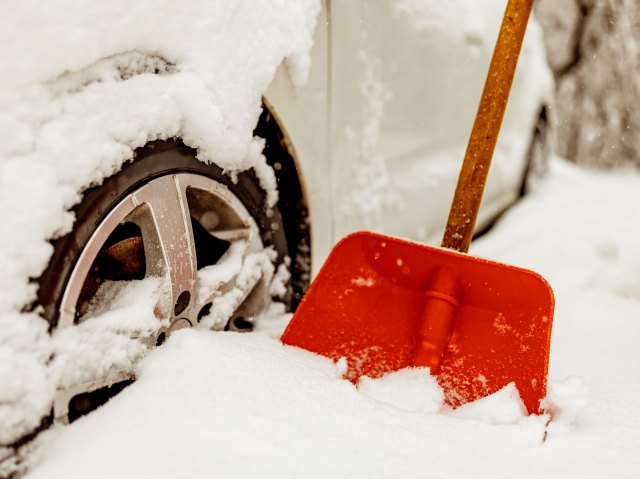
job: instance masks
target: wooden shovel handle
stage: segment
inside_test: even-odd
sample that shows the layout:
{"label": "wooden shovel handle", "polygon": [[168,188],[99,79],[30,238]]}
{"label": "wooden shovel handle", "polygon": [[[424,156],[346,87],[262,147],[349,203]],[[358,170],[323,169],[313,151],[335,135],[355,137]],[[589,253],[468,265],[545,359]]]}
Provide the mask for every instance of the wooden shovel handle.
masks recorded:
{"label": "wooden shovel handle", "polygon": [[497,141],[529,17],[532,9],[533,0],[509,0],[495,48],[475,121],[458,181],[442,243],[443,247],[466,253],[469,248],[490,165]]}

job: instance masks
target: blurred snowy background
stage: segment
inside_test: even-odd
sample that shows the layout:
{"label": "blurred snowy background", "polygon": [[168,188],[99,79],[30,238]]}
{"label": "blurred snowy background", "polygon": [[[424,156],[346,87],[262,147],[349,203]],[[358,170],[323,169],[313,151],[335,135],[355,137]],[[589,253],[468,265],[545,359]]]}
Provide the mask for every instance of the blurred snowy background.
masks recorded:
{"label": "blurred snowy background", "polygon": [[556,108],[551,120],[555,122],[557,154],[580,164],[607,168],[622,166],[640,167],[640,109],[633,107],[640,103],[640,8],[638,0],[537,0],[536,13],[544,30],[548,59],[555,76],[557,89]]}

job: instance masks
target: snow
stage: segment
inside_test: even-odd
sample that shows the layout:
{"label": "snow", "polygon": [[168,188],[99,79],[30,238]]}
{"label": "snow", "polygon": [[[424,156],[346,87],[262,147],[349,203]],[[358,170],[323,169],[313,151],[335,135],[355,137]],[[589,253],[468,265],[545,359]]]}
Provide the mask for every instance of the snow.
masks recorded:
{"label": "snow", "polygon": [[[167,0],[58,1],[54,4],[35,0],[6,0],[0,22],[0,166],[0,221],[2,225],[0,259],[0,448],[33,429],[49,411],[57,375],[49,369],[62,362],[68,349],[61,337],[81,332],[66,332],[52,341],[47,333],[47,324],[35,314],[20,312],[35,299],[36,283],[29,281],[42,273],[53,251],[49,240],[69,232],[74,218],[69,209],[80,200],[80,192],[118,171],[132,156],[134,150],[152,140],[178,137],[197,150],[200,161],[217,163],[230,174],[253,167],[273,206],[276,200],[275,177],[262,155],[263,142],[251,136],[260,113],[261,98],[279,65],[285,61],[294,84],[301,84],[307,76],[312,35],[320,7],[320,0],[194,0],[187,3]],[[139,354],[116,349],[109,353],[128,361]],[[66,353],[49,360],[58,345]],[[87,342],[85,352],[92,351]]]}
{"label": "snow", "polygon": [[[0,378],[2,386],[0,392],[0,444],[9,444],[17,438],[31,431],[40,423],[40,418],[49,411],[54,391],[54,386],[49,377],[49,371],[44,366],[52,354],[52,347],[45,322],[36,314],[16,314],[0,318]],[[2,450],[0,446],[0,458]]]}
{"label": "snow", "polygon": [[526,416],[526,409],[521,399],[517,389],[514,383],[511,383],[493,394],[462,406],[451,412],[452,416],[457,418],[478,420],[490,424],[499,425],[516,424]]}
{"label": "snow", "polygon": [[[40,275],[52,251],[46,240],[69,231],[73,214],[66,212],[79,199],[78,192],[114,173],[131,157],[133,150],[152,140],[178,136],[198,150],[199,158],[206,162],[214,161],[230,173],[254,167],[274,202],[275,179],[261,154],[263,143],[251,137],[260,111],[261,96],[273,77],[276,67],[286,58],[295,79],[304,80],[313,27],[319,10],[319,1],[233,2],[197,0],[179,7],[172,1],[124,0],[89,5],[67,0],[57,3],[54,10],[34,1],[13,0],[5,6],[0,34],[0,50],[4,60],[0,68],[0,136],[0,220],[4,226],[1,260],[6,272],[0,278],[0,314],[17,309],[33,299],[34,285],[28,286],[28,278]],[[15,211],[29,211],[29,215],[16,215]]]}
{"label": "snow", "polygon": [[[282,344],[274,338],[274,327],[265,334],[244,334],[191,330],[180,331],[138,364],[138,381],[102,408],[66,427],[48,431],[41,439],[41,463],[28,477],[243,477],[478,477],[482,478],[519,477],[639,477],[640,419],[636,402],[640,394],[639,376],[640,298],[636,277],[640,274],[640,255],[633,254],[640,229],[636,207],[640,200],[640,176],[636,173],[603,174],[583,171],[560,160],[553,161],[549,178],[531,195],[504,217],[489,235],[473,245],[473,253],[536,269],[551,281],[558,302],[554,322],[546,416],[524,416],[516,389],[511,384],[492,396],[453,411],[441,407],[437,387],[424,369],[404,370],[375,381],[365,380],[357,387],[343,379],[344,365]],[[613,285],[598,278],[617,277]]]}
{"label": "snow", "polygon": [[355,215],[362,219],[362,224],[369,228],[379,228],[383,225],[381,213],[385,205],[397,203],[401,200],[391,187],[389,171],[384,157],[380,151],[380,141],[382,124],[386,105],[392,98],[392,92],[382,79],[382,63],[380,58],[373,57],[363,50],[358,56],[358,60],[364,63],[364,77],[360,83],[359,90],[363,100],[363,106],[361,116],[362,124],[361,128],[346,127],[345,132],[348,147],[346,156],[351,160],[347,171],[339,174],[344,178],[348,178],[352,181],[340,185],[338,194],[344,198],[336,212],[337,217],[344,219]]}
{"label": "snow", "polygon": [[[256,335],[225,334],[200,331],[185,331],[175,335],[159,350],[153,352],[142,365],[138,381],[101,411],[77,422],[62,432],[52,431],[45,466],[32,472],[31,477],[82,477],[89,473],[98,477],[177,477],[209,477],[214,474],[224,477],[361,476],[384,477],[392,473],[412,475],[419,470],[441,475],[448,467],[429,451],[439,442],[452,448],[458,443],[490,433],[491,426],[470,421],[458,421],[441,415],[404,412],[364,396],[350,383],[342,379],[337,368],[328,360]],[[493,448],[532,447],[541,440],[541,432],[506,426],[491,445],[479,441],[465,450],[465,457],[478,459]],[[471,472],[477,467],[473,460],[452,464],[452,472]],[[106,411],[128,420],[125,427],[111,415]]]}
{"label": "snow", "polygon": [[553,434],[565,434],[570,432],[572,425],[578,421],[584,412],[589,403],[588,398],[589,393],[587,388],[581,378],[575,377],[570,377],[563,381],[558,380],[552,383],[549,387],[547,397],[542,405],[553,420],[549,429]]}
{"label": "snow", "polygon": [[375,380],[364,375],[358,382],[358,390],[364,394],[378,401],[390,404],[402,410],[411,412],[432,413],[437,412],[442,408],[444,400],[444,393],[431,373],[428,368],[409,368],[387,374]]}
{"label": "snow", "polygon": [[153,278],[138,281],[106,282],[97,293],[98,298],[103,295],[110,299],[100,300],[100,311],[88,313],[89,317],[75,327],[57,329],[52,336],[54,356],[49,365],[50,380],[60,388],[70,387],[99,378],[107,378],[121,371],[133,371],[133,364],[146,354],[147,348],[143,341],[131,338],[149,338],[161,328],[161,322],[154,314],[154,306],[158,303],[161,280]]}
{"label": "snow", "polygon": [[269,285],[269,293],[272,297],[279,298],[284,298],[288,291],[287,285],[291,277],[290,268],[291,261],[289,257],[285,257],[285,261],[278,266]]}
{"label": "snow", "polygon": [[[343,378],[346,366],[281,344],[277,339],[288,319],[280,304],[272,304],[251,335],[207,331],[217,318],[204,318],[202,328],[178,332],[146,357],[146,347],[130,339],[158,329],[152,312],[157,286],[148,281],[124,284],[107,311],[97,311],[81,325],[49,335],[46,323],[35,313],[20,312],[34,298],[35,286],[28,280],[41,274],[53,249],[47,241],[70,230],[80,191],[119,170],[136,148],[151,140],[180,136],[205,162],[214,161],[232,174],[253,166],[273,205],[276,196],[274,176],[262,157],[262,141],[252,138],[262,95],[279,64],[284,61],[295,84],[303,83],[307,74],[312,32],[320,4],[319,0],[194,0],[186,4],[162,0],[115,0],[104,2],[6,0],[0,26],[0,222],[3,226],[0,265],[0,462],[7,452],[4,446],[34,429],[49,410],[56,387],[105,373],[105,358],[122,368],[135,369],[137,381],[104,407],[66,427],[55,426],[40,436],[29,456],[33,477],[246,477],[250,476],[361,477],[639,477],[640,416],[638,412],[640,348],[640,258],[638,254],[640,177],[634,173],[598,174],[576,169],[560,160],[553,162],[550,179],[502,220],[490,235],[473,246],[472,253],[531,268],[543,274],[554,287],[557,303],[553,334],[547,415],[524,417],[517,392],[512,385],[485,399],[453,411],[442,408],[441,391],[424,369],[404,370],[376,380],[363,379],[357,388]],[[384,158],[373,155],[389,92],[378,79],[376,60],[364,57],[370,68],[361,88],[369,101],[370,118],[350,138],[354,151],[375,159],[368,170],[357,168],[363,188],[350,206],[375,222],[375,208],[396,199],[382,196],[388,181]],[[461,18],[461,41],[473,44],[485,35],[473,9],[462,9],[463,2],[449,2],[461,15],[451,16],[436,0],[397,0],[395,14],[412,17],[415,30],[450,28],[445,22]],[[254,255],[241,281],[254,282],[256,269],[272,267],[264,253]],[[270,290],[280,292],[288,271],[276,271]],[[229,309],[239,293],[234,290],[216,299]],[[223,271],[202,271],[211,282],[220,281]],[[356,286],[370,287],[369,278],[356,278]],[[231,254],[229,269],[241,266]]]}
{"label": "snow", "polygon": [[236,241],[230,244],[229,249],[221,259],[215,264],[204,268],[198,271],[198,277],[199,283],[198,304],[205,304],[212,291],[220,293],[213,298],[209,314],[201,318],[201,327],[209,329],[220,329],[224,327],[227,321],[238,308],[249,292],[253,290],[261,279],[268,283],[272,280],[274,273],[273,258],[277,255],[272,247],[257,252],[247,253],[248,241]]}
{"label": "snow", "polygon": [[487,7],[486,2],[482,4],[459,0],[451,0],[445,3],[435,0],[396,0],[394,4],[394,14],[406,17],[417,31],[457,32],[459,36],[458,40],[473,44],[480,45],[487,36],[487,27],[482,20],[483,14],[482,9]]}

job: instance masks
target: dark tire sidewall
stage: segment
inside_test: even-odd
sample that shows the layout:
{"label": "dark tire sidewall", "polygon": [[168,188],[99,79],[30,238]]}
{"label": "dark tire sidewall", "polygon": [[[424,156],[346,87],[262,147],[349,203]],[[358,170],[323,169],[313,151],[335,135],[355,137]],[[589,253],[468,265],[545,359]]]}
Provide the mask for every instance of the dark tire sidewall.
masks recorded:
{"label": "dark tire sidewall", "polygon": [[84,192],[82,200],[74,209],[76,219],[72,232],[54,242],[54,252],[47,268],[39,280],[38,301],[43,308],[43,316],[49,321],[51,329],[56,326],[59,308],[63,294],[74,267],[85,247],[99,225],[116,205],[129,194],[135,191],[150,181],[161,176],[179,173],[191,173],[205,176],[226,186],[242,203],[256,222],[260,230],[262,241],[265,247],[272,246],[278,254],[278,263],[288,254],[287,243],[281,215],[276,205],[267,215],[266,194],[252,170],[239,173],[233,178],[225,173],[218,165],[201,162],[196,158],[197,152],[176,140],[153,142],[136,151],[133,160],[125,165],[120,172],[106,179],[102,185],[91,188]]}

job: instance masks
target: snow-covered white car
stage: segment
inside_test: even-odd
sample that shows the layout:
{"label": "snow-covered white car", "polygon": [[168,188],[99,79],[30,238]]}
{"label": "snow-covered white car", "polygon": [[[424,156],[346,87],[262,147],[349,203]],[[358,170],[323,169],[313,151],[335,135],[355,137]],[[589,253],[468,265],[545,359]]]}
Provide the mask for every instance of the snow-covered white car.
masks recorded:
{"label": "snow-covered white car", "polygon": [[[366,228],[434,243],[441,234],[506,0],[396,0],[383,2],[312,0],[191,0],[183,2],[137,0],[98,2],[7,0],[0,23],[0,221],[2,225],[0,297],[0,463],[14,465],[21,460],[17,451],[51,423],[72,421],[103,403],[134,378],[136,361],[175,330],[194,326],[238,330],[251,329],[256,318],[274,309],[273,297],[289,311],[295,307],[335,240],[352,231]],[[542,158],[546,140],[546,109],[552,89],[538,24],[531,21],[478,223],[482,229],[521,194],[529,172]]]}

